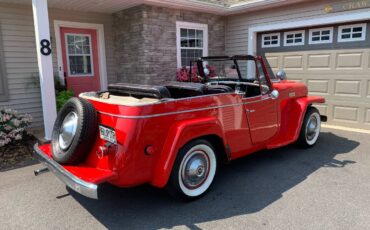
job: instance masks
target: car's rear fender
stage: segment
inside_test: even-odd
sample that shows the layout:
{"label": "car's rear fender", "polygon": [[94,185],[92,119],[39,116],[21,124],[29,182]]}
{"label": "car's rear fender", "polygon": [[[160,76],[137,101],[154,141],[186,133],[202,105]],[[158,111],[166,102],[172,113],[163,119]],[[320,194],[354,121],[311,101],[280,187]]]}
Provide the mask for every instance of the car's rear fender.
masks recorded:
{"label": "car's rear fender", "polygon": [[321,97],[311,96],[307,96],[305,97],[295,98],[293,99],[282,101],[280,105],[280,109],[281,113],[280,115],[281,119],[280,124],[280,128],[278,134],[271,143],[267,145],[268,149],[281,147],[282,146],[295,142],[298,138],[301,129],[302,123],[306,113],[308,107],[314,104],[319,103],[324,103],[325,99]]}
{"label": "car's rear fender", "polygon": [[[222,127],[218,119],[214,117],[205,118],[193,119],[180,122],[173,125],[167,135],[167,137],[160,157],[156,164],[151,183],[154,186],[159,187],[163,187],[166,185],[172,170],[178,151],[187,143],[192,140],[200,138],[204,136],[215,135],[224,141],[224,136]],[[222,144],[225,146],[225,143]]]}

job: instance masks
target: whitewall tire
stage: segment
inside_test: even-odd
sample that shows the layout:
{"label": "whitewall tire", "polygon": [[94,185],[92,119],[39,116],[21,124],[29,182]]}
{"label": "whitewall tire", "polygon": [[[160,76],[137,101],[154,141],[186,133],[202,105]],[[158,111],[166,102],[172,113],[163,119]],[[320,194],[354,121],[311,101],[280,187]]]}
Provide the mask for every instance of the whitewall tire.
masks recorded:
{"label": "whitewall tire", "polygon": [[308,148],[314,146],[319,138],[321,126],[321,119],[319,111],[316,108],[312,107],[308,107],[301,128],[300,134],[297,142],[298,142],[299,146],[304,148]]}
{"label": "whitewall tire", "polygon": [[187,201],[197,199],[206,193],[210,187],[215,177],[217,170],[217,158],[216,153],[212,145],[206,140],[199,139],[190,142],[181,149],[178,154],[171,173],[170,179],[167,185],[167,189],[171,195],[182,200],[186,200]]}

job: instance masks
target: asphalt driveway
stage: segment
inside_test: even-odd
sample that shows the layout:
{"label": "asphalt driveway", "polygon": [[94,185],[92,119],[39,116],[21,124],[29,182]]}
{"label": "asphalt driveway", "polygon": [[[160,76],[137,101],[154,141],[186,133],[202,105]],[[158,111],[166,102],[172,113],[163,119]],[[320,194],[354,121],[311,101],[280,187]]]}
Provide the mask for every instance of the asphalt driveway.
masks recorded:
{"label": "asphalt driveway", "polygon": [[324,129],[318,144],[310,150],[301,150],[291,146],[276,150],[262,152],[236,161],[222,168],[219,173],[213,188],[203,199],[190,203],[182,203],[174,200],[161,190],[147,186],[131,189],[121,189],[106,185],[100,189],[101,200],[92,200],[81,196],[68,189],[51,172],[34,178],[33,171],[41,166],[35,165],[0,173],[0,229],[156,229],[162,228],[197,229],[370,229],[370,135],[329,129]]}

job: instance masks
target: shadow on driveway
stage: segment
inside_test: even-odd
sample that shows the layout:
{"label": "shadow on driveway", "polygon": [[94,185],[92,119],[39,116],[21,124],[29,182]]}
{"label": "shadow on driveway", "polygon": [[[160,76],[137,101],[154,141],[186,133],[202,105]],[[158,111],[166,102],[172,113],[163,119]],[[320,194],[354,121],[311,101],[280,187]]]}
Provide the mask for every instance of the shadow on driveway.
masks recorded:
{"label": "shadow on driveway", "polygon": [[341,161],[334,159],[337,154],[345,154],[350,152],[358,146],[359,142],[353,141],[327,132],[321,134],[319,142],[314,148],[303,150],[290,146],[279,149],[261,152],[235,161],[220,170],[211,191],[199,200],[189,203],[184,203],[174,200],[162,190],[147,186],[128,189],[117,188],[110,185],[103,185],[99,191],[100,200],[92,200],[84,197],[68,189],[72,196],[88,211],[107,228],[112,229],[120,228],[135,229],[148,229],[169,228],[180,225],[184,225],[191,229],[198,229],[195,223],[207,222],[260,211],[280,198],[283,193],[305,180],[311,174],[322,167],[344,167],[348,164],[357,163],[352,161]]}

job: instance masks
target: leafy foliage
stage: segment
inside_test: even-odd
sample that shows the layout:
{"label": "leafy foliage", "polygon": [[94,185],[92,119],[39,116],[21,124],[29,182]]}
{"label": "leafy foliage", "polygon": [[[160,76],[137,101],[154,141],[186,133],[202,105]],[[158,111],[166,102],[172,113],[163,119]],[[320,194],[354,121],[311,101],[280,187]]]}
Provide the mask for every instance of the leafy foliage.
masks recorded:
{"label": "leafy foliage", "polygon": [[[184,82],[190,82],[190,71],[189,67],[182,67],[177,70],[176,75],[177,81]],[[200,76],[199,75],[198,67],[195,65],[194,65],[191,70],[191,82],[202,82],[206,79],[204,79]],[[211,66],[207,65],[204,70],[206,74],[207,78],[211,78],[216,76],[215,72],[215,68]]]}
{"label": "leafy foliage", "polygon": [[10,109],[1,108],[0,111],[0,147],[22,140],[27,133],[26,129],[31,125],[32,118],[30,115],[26,114],[18,114],[17,111]]}
{"label": "leafy foliage", "polygon": [[60,91],[56,93],[56,98],[57,110],[58,112],[61,108],[66,102],[67,101],[71,98],[73,97],[73,92],[70,90],[62,90],[64,91]]}

